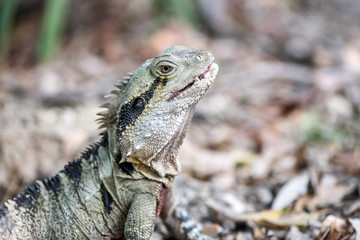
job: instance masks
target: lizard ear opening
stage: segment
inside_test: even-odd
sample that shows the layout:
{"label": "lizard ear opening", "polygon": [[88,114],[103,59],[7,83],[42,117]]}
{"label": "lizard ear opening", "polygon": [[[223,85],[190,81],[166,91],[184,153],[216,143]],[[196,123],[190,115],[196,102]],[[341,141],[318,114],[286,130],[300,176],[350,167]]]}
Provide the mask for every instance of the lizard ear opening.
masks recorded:
{"label": "lizard ear opening", "polygon": [[132,105],[132,108],[137,110],[141,110],[145,108],[145,104],[146,104],[144,99],[141,97],[137,97],[134,101]]}

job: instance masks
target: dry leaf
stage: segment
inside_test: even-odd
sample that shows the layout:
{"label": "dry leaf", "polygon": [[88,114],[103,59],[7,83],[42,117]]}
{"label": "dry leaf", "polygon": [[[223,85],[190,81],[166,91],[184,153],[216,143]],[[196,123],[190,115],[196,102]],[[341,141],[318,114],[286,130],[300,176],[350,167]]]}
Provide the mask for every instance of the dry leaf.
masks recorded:
{"label": "dry leaf", "polygon": [[356,233],[356,240],[360,240],[360,218],[349,218],[348,220],[351,224],[354,229],[355,229]]}
{"label": "dry leaf", "polygon": [[300,213],[289,213],[283,210],[263,210],[265,211],[243,214],[235,220],[239,222],[246,221],[252,221],[259,225],[266,225],[264,226],[272,225],[276,227],[304,226],[308,225],[310,221],[318,219],[323,212],[316,212],[308,213],[304,212]]}
{"label": "dry leaf", "polygon": [[352,235],[352,231],[349,231],[350,227],[344,219],[338,217],[333,215],[330,215],[326,217],[326,218],[323,222],[321,228],[320,234],[318,236],[317,240],[331,240],[348,239]]}
{"label": "dry leaf", "polygon": [[287,182],[280,190],[274,200],[271,209],[274,210],[281,210],[287,208],[289,205],[307,192],[307,188],[309,181],[309,175],[305,172],[304,172]]}

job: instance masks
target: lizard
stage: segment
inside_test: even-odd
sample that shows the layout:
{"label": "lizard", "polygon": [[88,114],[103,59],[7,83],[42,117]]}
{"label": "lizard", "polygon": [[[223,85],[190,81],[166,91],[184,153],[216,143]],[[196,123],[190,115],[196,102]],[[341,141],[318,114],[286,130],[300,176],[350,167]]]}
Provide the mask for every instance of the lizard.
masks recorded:
{"label": "lizard", "polygon": [[204,50],[193,49],[176,45],[167,48],[157,56],[147,60],[132,74],[115,84],[116,88],[107,97],[108,103],[101,105],[106,110],[98,113],[101,132],[99,141],[86,149],[79,158],[69,162],[57,175],[42,180],[38,180],[13,199],[6,202],[0,209],[0,239],[114,239],[140,240],[150,239],[157,217],[161,218],[171,233],[178,239],[212,239],[199,231],[196,223],[189,216],[181,205],[176,203],[172,197],[171,188],[175,176],[180,173],[181,167],[177,154],[185,136],[196,106],[206,93],[214,81],[218,71],[218,67],[212,54]]}

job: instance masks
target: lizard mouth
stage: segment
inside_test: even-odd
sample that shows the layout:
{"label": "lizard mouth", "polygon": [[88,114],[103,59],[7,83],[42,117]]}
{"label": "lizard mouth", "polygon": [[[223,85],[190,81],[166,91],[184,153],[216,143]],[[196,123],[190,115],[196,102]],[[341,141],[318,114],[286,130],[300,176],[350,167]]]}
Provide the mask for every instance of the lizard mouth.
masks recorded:
{"label": "lizard mouth", "polygon": [[170,96],[167,100],[168,101],[172,100],[174,98],[180,94],[181,93],[192,87],[197,79],[200,80],[204,79],[205,78],[205,74],[209,72],[211,68],[212,64],[213,63],[211,63],[204,72],[199,75],[194,77],[192,81],[183,88],[174,92],[172,92]]}
{"label": "lizard mouth", "polygon": [[212,62],[203,73],[198,76],[198,77],[201,81],[205,76],[205,74],[209,72],[212,66]]}

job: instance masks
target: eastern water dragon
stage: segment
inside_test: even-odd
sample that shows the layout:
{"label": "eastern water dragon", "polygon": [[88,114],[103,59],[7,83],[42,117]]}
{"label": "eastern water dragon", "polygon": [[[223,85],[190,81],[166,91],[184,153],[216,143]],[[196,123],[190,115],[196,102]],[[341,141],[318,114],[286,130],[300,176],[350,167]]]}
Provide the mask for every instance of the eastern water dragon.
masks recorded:
{"label": "eastern water dragon", "polygon": [[156,218],[160,216],[171,233],[178,239],[211,239],[199,232],[196,224],[187,214],[181,206],[173,203],[170,188],[175,176],[180,173],[180,164],[177,158],[177,153],[185,135],[197,104],[212,84],[218,71],[218,67],[211,53],[202,50],[192,49],[181,46],[173,46],[167,48],[156,57],[145,61],[137,70],[123,81],[115,85],[116,89],[107,98],[109,102],[101,106],[107,110],[99,113],[99,121],[103,130],[100,141],[83,152],[81,157],[69,163],[55,176],[37,182],[15,198],[6,202],[0,209],[0,239],[126,239],[130,240],[149,239],[153,232]]}

